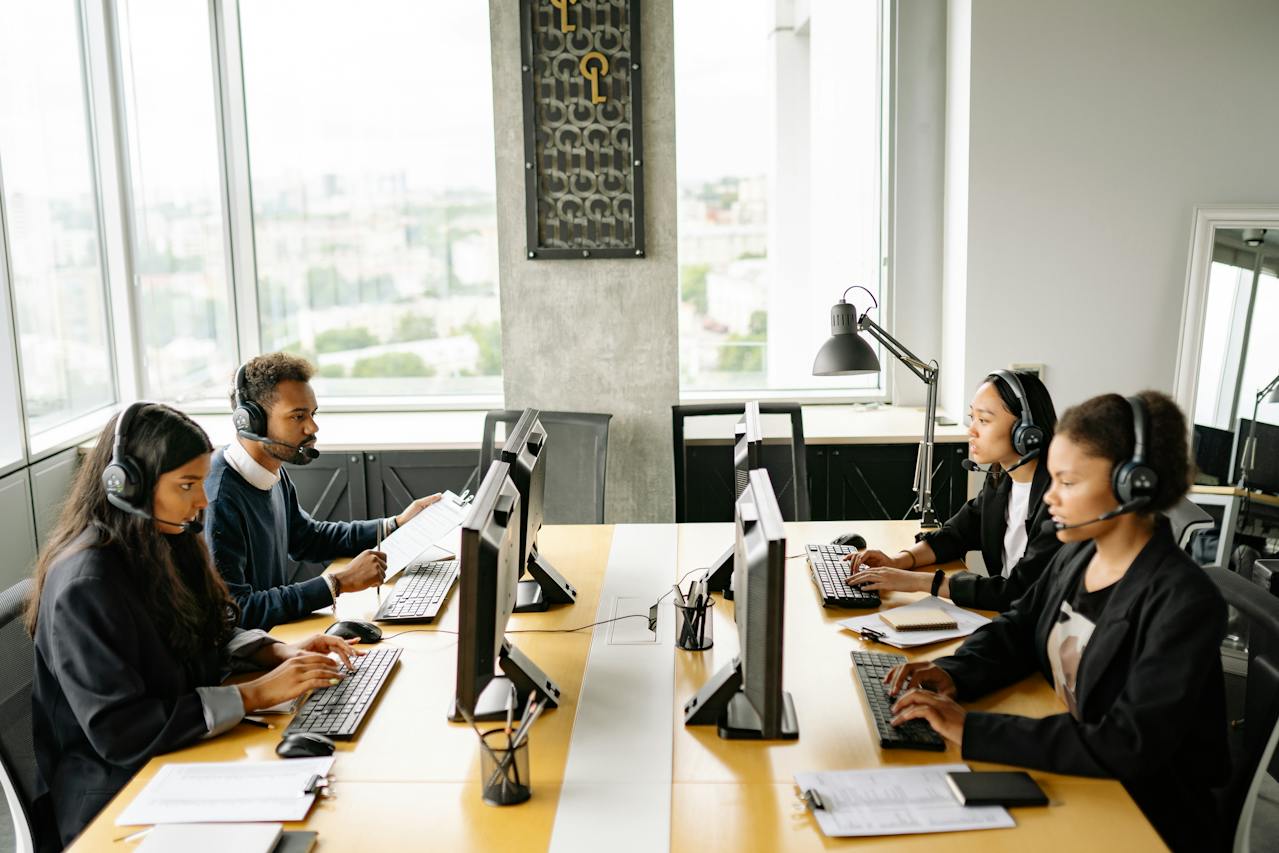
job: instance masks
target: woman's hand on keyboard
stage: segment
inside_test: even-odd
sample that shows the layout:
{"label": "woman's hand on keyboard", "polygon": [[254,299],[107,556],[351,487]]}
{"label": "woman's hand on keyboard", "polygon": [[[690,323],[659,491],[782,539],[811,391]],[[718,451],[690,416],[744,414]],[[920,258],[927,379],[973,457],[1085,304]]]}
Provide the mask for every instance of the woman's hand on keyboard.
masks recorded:
{"label": "woman's hand on keyboard", "polygon": [[356,669],[355,658],[366,653],[354,647],[355,640],[324,634],[317,634],[294,644],[280,644],[285,647],[283,653],[286,659],[294,657],[308,652],[327,655],[335,653],[351,672]]}
{"label": "woman's hand on keyboard", "polygon": [[884,678],[885,687],[890,696],[896,696],[909,689],[916,688],[923,688],[943,696],[952,697],[956,694],[957,688],[950,675],[942,668],[930,661],[917,661],[898,665],[892,668]]}
{"label": "woman's hand on keyboard", "polygon": [[337,663],[328,655],[307,652],[288,659],[263,676],[238,686],[246,713],[264,709],[295,698],[311,690],[336,685],[345,677],[339,672]]}
{"label": "woman's hand on keyboard", "polygon": [[966,711],[954,698],[922,689],[912,689],[906,693],[893,705],[892,710],[895,715],[891,721],[894,726],[912,719],[923,719],[942,737],[961,747]]}

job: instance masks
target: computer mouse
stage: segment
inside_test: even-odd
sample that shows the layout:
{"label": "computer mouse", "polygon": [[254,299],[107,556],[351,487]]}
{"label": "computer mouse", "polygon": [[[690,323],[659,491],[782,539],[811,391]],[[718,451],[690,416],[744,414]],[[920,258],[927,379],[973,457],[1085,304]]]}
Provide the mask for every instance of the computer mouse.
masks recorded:
{"label": "computer mouse", "polygon": [[866,548],[867,544],[866,540],[859,534],[852,533],[842,535],[833,539],[831,544],[839,546],[849,546],[859,550]]}
{"label": "computer mouse", "polygon": [[347,639],[353,639],[361,643],[377,643],[382,639],[383,634],[380,628],[373,623],[361,620],[342,620],[330,626],[324,633]]}
{"label": "computer mouse", "polygon": [[315,732],[294,732],[284,736],[276,749],[277,754],[285,758],[322,757],[332,755],[336,747],[335,742],[326,736]]}

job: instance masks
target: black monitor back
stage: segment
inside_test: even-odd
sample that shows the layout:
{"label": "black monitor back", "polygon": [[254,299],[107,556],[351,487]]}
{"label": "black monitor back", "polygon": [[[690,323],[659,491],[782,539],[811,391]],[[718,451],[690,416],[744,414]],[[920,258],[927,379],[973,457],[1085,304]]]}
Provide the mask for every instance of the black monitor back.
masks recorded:
{"label": "black monitor back", "polygon": [[743,693],[762,721],[763,737],[772,738],[781,735],[784,709],[783,682],[783,650],[786,536],[782,517],[767,469],[750,471],[748,487],[736,504],[735,580],[735,613],[739,636]]}
{"label": "black monitor back", "polygon": [[1203,425],[1195,424],[1193,430],[1193,452],[1197,471],[1194,479],[1197,484],[1212,485],[1224,485],[1230,482],[1232,453],[1234,435],[1231,431]]}
{"label": "black monitor back", "polygon": [[480,486],[470,511],[462,526],[456,690],[457,702],[471,714],[483,690],[494,678],[508,620],[515,604],[519,572],[522,565],[518,549],[519,494],[509,477],[510,466],[507,462],[493,461]]}
{"label": "black monitor back", "polygon": [[[1279,494],[1279,426],[1258,421],[1256,425],[1256,442],[1254,466],[1250,474],[1248,484],[1250,488],[1266,492]],[[1242,455],[1252,421],[1240,418],[1235,435],[1232,474],[1232,482],[1237,483],[1240,475]]]}
{"label": "black monitor back", "polygon": [[510,476],[519,493],[520,503],[519,550],[522,556],[521,566],[526,566],[543,522],[546,469],[544,462],[547,434],[541,424],[538,409],[527,408],[505,439],[500,459],[510,465]]}
{"label": "black monitor back", "polygon": [[749,483],[749,472],[763,467],[763,434],[758,401],[750,401],[745,404],[744,414],[735,427],[734,466],[735,498],[740,498]]}

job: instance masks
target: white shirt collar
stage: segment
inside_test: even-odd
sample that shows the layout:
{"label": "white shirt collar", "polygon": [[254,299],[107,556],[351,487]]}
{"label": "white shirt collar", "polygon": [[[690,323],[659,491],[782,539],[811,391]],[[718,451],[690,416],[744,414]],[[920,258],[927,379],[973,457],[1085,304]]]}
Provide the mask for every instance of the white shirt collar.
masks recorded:
{"label": "white shirt collar", "polygon": [[227,463],[249,483],[260,490],[269,491],[279,482],[280,476],[278,472],[273,473],[255,460],[237,439],[233,439],[226,447],[225,456]]}

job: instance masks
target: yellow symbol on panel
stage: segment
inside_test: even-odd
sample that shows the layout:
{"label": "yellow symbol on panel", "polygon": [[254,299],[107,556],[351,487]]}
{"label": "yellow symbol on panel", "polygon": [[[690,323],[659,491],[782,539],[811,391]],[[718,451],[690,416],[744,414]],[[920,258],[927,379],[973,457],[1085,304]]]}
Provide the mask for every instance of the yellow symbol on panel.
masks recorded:
{"label": "yellow symbol on panel", "polygon": [[568,33],[576,30],[576,25],[568,23],[568,7],[577,3],[579,0],[550,0],[552,6],[560,11],[560,28],[562,32]]}
{"label": "yellow symbol on panel", "polygon": [[579,64],[581,72],[591,86],[591,103],[596,104],[602,103],[607,100],[606,96],[600,93],[601,78],[608,74],[609,66],[607,58],[601,53],[597,51],[591,51],[582,57]]}

